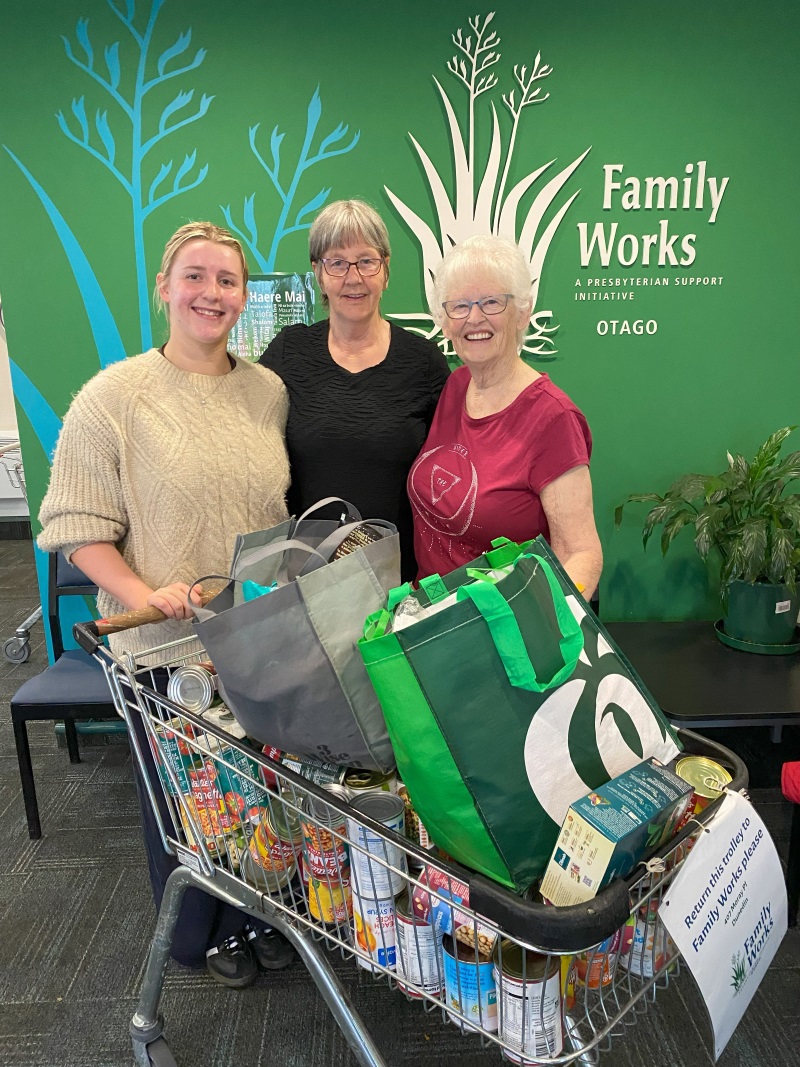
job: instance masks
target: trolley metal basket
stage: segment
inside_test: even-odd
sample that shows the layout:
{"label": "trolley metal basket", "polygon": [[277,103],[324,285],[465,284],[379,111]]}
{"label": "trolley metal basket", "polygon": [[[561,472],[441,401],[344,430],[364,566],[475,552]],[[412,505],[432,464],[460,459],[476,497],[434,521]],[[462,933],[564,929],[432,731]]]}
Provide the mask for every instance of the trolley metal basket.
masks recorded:
{"label": "trolley metal basket", "polygon": [[[100,641],[97,622],[75,626],[76,640],[103,664],[117,710],[126,721],[166,848],[181,861],[167,883],[131,1029],[136,1064],[168,1067],[176,1063],[167,1045],[158,1008],[172,936],[184,890],[193,885],[272,924],[293,943],[360,1064],[370,1067],[387,1066],[323,950],[339,951],[429,1011],[436,1011],[463,1031],[466,1040],[478,1040],[516,1064],[597,1064],[601,1053],[638,1021],[661,990],[681,975],[681,959],[659,920],[657,907],[705,822],[714,817],[718,800],[629,877],[615,882],[587,904],[558,908],[520,897],[356,811],[345,796],[318,785],[221,728],[218,708],[196,716],[162,694],[177,668],[204,659],[194,639],[159,646],[137,657],[113,655]],[[713,757],[732,773],[731,790],[747,786],[747,768],[732,752],[689,731],[679,732],[688,751]],[[133,723],[139,717],[159,771],[151,781]],[[157,794],[162,794],[170,818],[160,818]]]}

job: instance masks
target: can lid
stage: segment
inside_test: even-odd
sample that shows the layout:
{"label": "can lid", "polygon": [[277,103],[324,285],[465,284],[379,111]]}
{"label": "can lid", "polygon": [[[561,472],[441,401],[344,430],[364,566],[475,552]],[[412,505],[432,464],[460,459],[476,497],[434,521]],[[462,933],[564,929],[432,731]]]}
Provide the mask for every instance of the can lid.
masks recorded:
{"label": "can lid", "polygon": [[394,775],[394,771],[384,773],[377,771],[373,771],[357,769],[351,769],[345,774],[344,783],[349,789],[358,790],[378,787],[390,782]]}
{"label": "can lid", "polygon": [[368,816],[378,822],[384,822],[405,813],[405,805],[402,799],[395,794],[384,792],[369,792],[351,799],[351,807],[359,812]]}
{"label": "can lid", "polygon": [[167,696],[173,702],[194,713],[201,712],[207,709],[214,697],[214,687],[209,674],[205,669],[196,665],[186,665],[173,672],[169,679],[167,686]]}
{"label": "can lid", "polygon": [[302,840],[303,833],[299,815],[282,803],[272,802],[269,806],[265,817],[268,824],[279,839],[288,842],[297,843]]}
{"label": "can lid", "polygon": [[724,789],[732,780],[731,774],[717,762],[704,756],[687,756],[680,759],[675,766],[675,773],[690,784],[698,795],[710,799],[716,799]]}
{"label": "can lid", "polygon": [[502,939],[494,950],[494,963],[501,968],[503,974],[516,979],[528,981],[540,981],[557,970],[559,966],[557,957],[551,957],[537,953],[529,949],[525,950],[517,943],[508,939]]}

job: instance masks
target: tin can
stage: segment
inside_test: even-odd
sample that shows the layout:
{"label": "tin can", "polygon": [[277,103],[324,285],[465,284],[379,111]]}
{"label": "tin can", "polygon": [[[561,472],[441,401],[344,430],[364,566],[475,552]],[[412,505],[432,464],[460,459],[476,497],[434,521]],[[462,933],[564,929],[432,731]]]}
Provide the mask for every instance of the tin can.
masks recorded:
{"label": "tin can", "polygon": [[541,1063],[540,1055],[549,1058],[560,1055],[563,1047],[563,1035],[561,1023],[561,969],[559,957],[541,954],[526,950],[511,940],[503,939],[496,948],[494,955],[494,978],[500,994],[500,1036],[514,1051],[503,1049],[503,1055],[512,1062],[525,1065]]}
{"label": "tin can", "polygon": [[292,842],[282,841],[275,832],[266,812],[265,817],[256,825],[248,846],[249,853],[252,865],[267,875],[267,880],[276,889],[291,880],[297,869],[296,853]]}
{"label": "tin can", "polygon": [[206,734],[206,743],[213,756],[211,775],[224,803],[225,810],[230,817],[244,826],[260,822],[263,809],[270,799],[267,792],[259,783],[260,765],[238,746],[219,739],[214,735]]}
{"label": "tin can", "polygon": [[[664,927],[657,917],[651,919],[648,914],[639,913],[636,917],[631,917],[622,932],[622,945],[619,959],[620,965],[634,975],[644,978],[651,978],[663,969],[665,965],[676,953],[675,945],[668,936]],[[625,951],[627,944],[629,949]]]}
{"label": "tin can", "polygon": [[217,696],[216,673],[206,665],[196,663],[178,667],[171,674],[167,684],[167,695],[168,699],[195,714],[199,714],[209,709]]}
{"label": "tin can", "polygon": [[347,770],[343,783],[353,798],[372,792],[385,792],[396,794],[398,790],[398,780],[394,770],[385,774],[380,772],[356,769]]}
{"label": "tin can", "polygon": [[352,912],[351,876],[348,850],[345,842],[347,826],[345,816],[323,802],[309,796],[304,803],[304,811],[302,816],[304,876],[307,880],[309,910],[312,916],[327,924],[347,922]]}
{"label": "tin can", "polygon": [[[161,780],[167,793],[174,797],[180,794],[191,795],[191,788],[188,773],[192,765],[192,752],[185,738],[194,739],[194,730],[191,724],[176,717],[165,722],[157,722],[153,724],[155,737],[148,732],[148,737]],[[169,770],[173,773],[177,788],[170,775]]]}
{"label": "tin can", "polygon": [[725,788],[732,780],[731,774],[717,762],[704,756],[687,756],[678,760],[674,770],[676,774],[691,785],[693,789],[691,813],[696,815],[707,807],[711,802],[719,797]]}
{"label": "tin can", "polygon": [[399,988],[412,998],[421,999],[423,992],[431,996],[440,997],[444,982],[442,951],[442,935],[435,925],[413,914],[408,893],[403,893],[395,901],[396,959]]}
{"label": "tin can", "polygon": [[[360,892],[374,898],[392,897],[403,891],[407,882],[407,864],[405,852],[397,845],[362,824],[357,819],[347,817],[348,838],[351,843],[350,859],[354,880]],[[398,834],[403,834],[405,822],[405,808],[403,802],[398,796],[385,792],[367,792],[352,800],[351,806],[356,812],[369,817]]]}
{"label": "tin can", "polygon": [[376,967],[372,966],[370,960],[389,970],[394,970],[396,966],[395,906],[393,897],[379,899],[363,896],[355,888],[352,895],[353,939],[355,944],[369,959],[357,954],[356,961],[362,968],[377,974],[382,972]]}
{"label": "tin can", "polygon": [[[480,955],[475,950],[462,944],[449,935],[445,935],[442,940],[443,964],[445,987],[445,1002],[450,1016],[462,1031],[474,1031],[478,1029],[494,1033],[498,1028],[497,1003],[497,989],[492,958]],[[474,1021],[475,1026],[462,1021],[454,1012]]]}
{"label": "tin can", "polygon": [[[272,760],[287,767],[304,778],[322,786],[326,786],[330,784],[342,784],[349,769],[343,766],[327,763],[310,756],[302,756],[291,754],[270,745],[264,745],[262,751],[266,755]],[[267,768],[261,767],[262,778],[267,786],[274,789],[278,787],[278,780],[274,773]]]}
{"label": "tin can", "polygon": [[592,989],[598,989],[611,983],[615,972],[622,936],[619,930],[589,951],[583,952],[576,955],[576,972],[577,980],[580,984]]}

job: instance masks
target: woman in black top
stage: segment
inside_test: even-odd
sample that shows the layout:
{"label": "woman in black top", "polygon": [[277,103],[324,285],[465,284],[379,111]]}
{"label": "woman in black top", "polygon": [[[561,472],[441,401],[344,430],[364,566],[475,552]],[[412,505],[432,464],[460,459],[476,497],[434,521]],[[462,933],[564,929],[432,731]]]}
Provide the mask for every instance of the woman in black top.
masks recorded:
{"label": "woman in black top", "polygon": [[290,405],[286,435],[291,469],[291,484],[287,501],[290,513],[298,515],[325,496],[339,496],[355,505],[364,518],[383,518],[396,524],[400,532],[403,580],[415,578],[412,518],[405,487],[408,473],[422,446],[448,373],[447,361],[434,343],[387,322],[380,314],[380,298],[388,283],[390,250],[387,228],[375,210],[360,200],[334,202],[317,215],[309,234],[310,259],[330,318],[310,326],[288,325],[270,344],[259,361],[280,376],[288,389]]}

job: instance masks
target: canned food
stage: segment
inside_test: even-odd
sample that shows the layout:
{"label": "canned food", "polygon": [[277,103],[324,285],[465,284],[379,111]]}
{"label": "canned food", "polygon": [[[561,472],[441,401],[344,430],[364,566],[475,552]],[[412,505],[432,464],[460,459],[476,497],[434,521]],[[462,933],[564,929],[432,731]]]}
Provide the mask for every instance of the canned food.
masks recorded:
{"label": "canned food", "polygon": [[277,802],[272,802],[264,816],[272,833],[282,842],[292,844],[298,849],[302,849],[303,837],[303,830],[300,815],[285,804]]}
{"label": "canned food", "polygon": [[216,697],[217,689],[215,672],[204,665],[198,663],[185,665],[177,668],[172,672],[167,684],[167,698],[194,714],[199,714],[210,708]]}
{"label": "canned food", "polygon": [[192,752],[185,738],[194,739],[194,731],[191,724],[176,717],[165,722],[155,722],[153,726],[155,736],[148,734],[151,747],[161,780],[168,794],[173,797],[182,794],[190,795],[191,791],[188,773],[192,765]]}
{"label": "canned food", "polygon": [[[667,962],[676,955],[676,948],[657,916],[653,918],[640,912],[636,917],[631,917],[622,932],[622,949],[620,955],[620,964],[632,974],[644,978],[651,978],[662,970]],[[624,951],[629,944],[629,950]]]}
{"label": "canned food", "polygon": [[602,942],[592,950],[576,954],[576,970],[578,982],[592,989],[597,989],[607,985],[613,980],[622,937],[621,931],[616,931],[613,935]]}
{"label": "canned food", "polygon": [[255,826],[248,848],[253,863],[263,870],[270,872],[274,875],[288,875],[283,881],[289,881],[297,869],[295,851],[291,842],[282,841],[275,833],[265,813],[265,817]]}
{"label": "canned food", "polygon": [[[462,944],[449,935],[445,935],[442,940],[445,988],[445,1001],[449,1014],[458,1027],[464,1031],[483,1030],[491,1033],[498,1029],[497,1004],[497,989],[492,958],[481,955],[473,949]],[[453,1012],[458,1012],[467,1019],[472,1020],[474,1025],[463,1021]]]}
{"label": "canned food", "polygon": [[717,799],[732,780],[731,774],[717,762],[704,756],[687,756],[679,759],[675,767],[675,773],[693,787],[691,812],[696,814],[705,809],[713,800]]}
{"label": "canned food", "polygon": [[312,917],[327,925],[344,925],[348,923],[352,912],[352,896],[350,885],[333,879],[323,880],[310,875],[307,866],[304,866],[304,872],[309,911]]}
{"label": "canned food", "polygon": [[362,795],[371,792],[385,792],[396,794],[398,790],[398,781],[395,771],[384,773],[357,769],[347,770],[343,783],[353,797]]}
{"label": "canned food", "polygon": [[538,1056],[554,1057],[562,1053],[563,1037],[561,1022],[561,970],[559,957],[539,954],[523,948],[511,940],[503,939],[496,947],[494,957],[494,978],[500,993],[500,1036],[515,1051],[503,1050],[505,1056],[513,1062],[525,1065],[542,1063]]}
{"label": "canned food", "polygon": [[373,961],[382,967],[391,970],[395,969],[396,959],[395,909],[393,897],[376,899],[361,895],[355,889],[352,896],[353,934],[355,944],[369,959],[357,954],[356,959],[359,966],[375,973],[381,972],[369,962]]}
{"label": "canned food", "polygon": [[[349,768],[328,763],[311,756],[300,756],[287,753],[271,745],[264,745],[262,751],[266,755],[272,760],[289,768],[302,777],[322,786],[326,786],[333,783],[342,784]],[[263,766],[261,770],[262,777],[266,785],[273,789],[277,788],[278,782],[275,774]]]}
{"label": "canned food", "polygon": [[228,815],[244,824],[260,822],[263,807],[269,800],[268,794],[258,783],[260,765],[238,746],[220,740],[215,735],[207,734],[205,739],[208,748],[213,753],[210,774],[224,803],[224,808]]}
{"label": "canned food", "polygon": [[[354,847],[350,847],[350,858],[355,882],[360,892],[374,898],[393,897],[405,888],[407,881],[407,864],[405,852],[397,845],[363,825],[357,819],[347,817],[348,838]],[[351,801],[351,806],[356,812],[369,817],[398,834],[402,834],[405,822],[405,808],[402,800],[396,795],[384,792],[362,794]]]}
{"label": "canned food", "polygon": [[[242,853],[240,871],[243,878],[257,889],[270,895],[280,894],[291,882],[297,872],[297,865],[293,858],[289,862],[285,852],[276,849],[273,854],[269,849],[266,856],[253,848],[256,839],[254,835],[250,842],[249,848]],[[274,860],[274,867],[268,864]]]}
{"label": "canned food", "polygon": [[418,999],[424,994],[440,997],[444,982],[442,951],[442,935],[435,925],[413,914],[408,893],[403,893],[395,900],[396,959],[398,978],[398,987],[411,997]]}
{"label": "canned food", "polygon": [[303,837],[304,874],[308,882],[309,910],[314,917],[326,923],[346,922],[352,910],[350,862],[345,838],[347,829],[345,816],[320,800],[309,796],[304,802],[304,811],[301,821]]}

